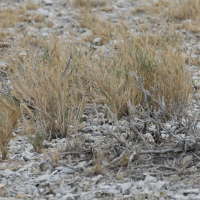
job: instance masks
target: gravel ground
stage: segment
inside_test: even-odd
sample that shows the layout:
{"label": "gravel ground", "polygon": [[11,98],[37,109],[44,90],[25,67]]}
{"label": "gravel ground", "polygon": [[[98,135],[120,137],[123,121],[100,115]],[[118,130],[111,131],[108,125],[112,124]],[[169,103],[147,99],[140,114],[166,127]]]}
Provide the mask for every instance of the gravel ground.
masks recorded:
{"label": "gravel ground", "polygon": [[[72,135],[72,139],[54,139],[51,141],[45,141],[43,154],[39,154],[34,151],[33,146],[28,142],[28,137],[20,134],[20,130],[16,130],[14,139],[9,143],[8,159],[4,161],[0,159],[0,200],[17,199],[52,200],[97,199],[166,199],[200,199],[200,177],[199,173],[200,161],[199,151],[184,152],[171,154],[144,154],[132,164],[125,161],[112,165],[108,162],[101,165],[94,157],[102,152],[113,153],[118,156],[125,157],[122,150],[123,146],[117,139],[113,139],[111,132],[117,133],[117,126],[113,125],[106,114],[104,107],[87,105],[83,116],[82,116],[84,128]],[[13,27],[8,30],[13,33],[15,38],[18,38],[24,34],[36,34],[42,37],[48,37],[51,32],[59,31],[64,37],[69,30],[75,34],[79,33],[84,38],[90,37],[91,31],[87,28],[80,27],[80,19],[78,9],[74,4],[74,0],[33,0],[40,6],[35,10],[28,10],[35,16],[40,14],[45,17],[44,21],[40,23],[33,21],[29,23],[25,22],[16,22]],[[138,21],[142,27],[150,26],[152,30],[157,30],[161,25],[162,20],[155,15],[151,15],[141,9],[134,13],[133,10],[147,4],[145,0],[143,1],[108,0],[106,4],[107,12],[103,11],[102,6],[93,7],[92,11],[106,20],[109,19],[113,22],[118,23],[120,17],[127,21],[133,30],[137,30]],[[186,53],[194,49],[193,57],[198,56],[199,47],[199,32],[192,33],[181,28],[183,38],[190,38],[190,43],[186,39],[182,42]],[[120,134],[121,141],[126,140],[130,130],[127,117],[119,120]],[[27,1],[23,0],[17,1],[8,0],[4,1],[0,1],[0,9],[10,6],[15,8],[21,5],[27,5]],[[11,83],[3,73],[1,73],[2,90],[9,91]],[[189,67],[193,73],[194,84],[198,86],[199,76],[198,66],[193,66]],[[97,53],[102,46],[98,46],[99,38],[97,37],[92,42]],[[148,140],[154,140],[150,133],[145,133],[144,137]],[[168,126],[169,130],[173,128],[173,123],[169,122],[165,124]],[[0,66],[4,67],[5,63],[0,58]],[[105,154],[99,156],[100,160]],[[46,25],[51,24],[50,28]]]}

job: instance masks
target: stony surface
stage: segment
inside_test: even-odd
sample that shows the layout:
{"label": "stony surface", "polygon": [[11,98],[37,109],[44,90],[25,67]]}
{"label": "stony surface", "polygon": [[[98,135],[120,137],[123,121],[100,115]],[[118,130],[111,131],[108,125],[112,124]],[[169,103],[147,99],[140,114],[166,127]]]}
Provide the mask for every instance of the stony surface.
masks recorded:
{"label": "stony surface", "polygon": [[[14,133],[15,137],[10,143],[9,148],[8,159],[4,161],[0,160],[0,200],[22,199],[48,200],[103,199],[169,199],[200,199],[200,192],[199,159],[198,152],[185,155],[184,152],[178,156],[178,160],[173,156],[168,155],[161,157],[154,157],[153,164],[148,162],[152,155],[141,157],[139,161],[133,165],[123,163],[116,169],[108,168],[104,169],[94,158],[98,151],[94,149],[102,144],[101,148],[108,149],[118,155],[122,154],[116,150],[122,145],[114,141],[112,147],[108,145],[108,140],[113,141],[113,137],[108,137],[109,131],[117,132],[117,128],[110,123],[110,119],[106,117],[103,108],[97,108],[100,110],[97,117],[95,109],[88,108],[82,117],[84,128],[72,136],[72,140],[62,139],[56,139],[44,142],[45,149],[41,155],[35,152],[27,137],[20,135],[20,131]],[[80,34],[82,38],[87,38],[93,36],[90,29],[80,27],[80,18],[78,12],[79,8],[75,7],[73,0],[33,0],[40,6],[35,10],[28,10],[30,14],[43,16],[46,19],[40,23],[33,20],[29,23],[23,22],[16,22],[13,27],[9,28],[10,32],[14,31],[15,37],[23,36],[23,34],[34,35],[38,35],[41,37],[49,37],[49,33],[59,31],[63,36],[67,34],[69,30],[76,34]],[[106,6],[103,10],[100,5],[91,9],[95,14],[100,15],[117,23],[120,17],[126,19],[132,29],[137,29],[137,21],[144,27],[151,23],[153,30],[159,27],[158,23],[154,23],[156,18],[147,14],[144,11],[132,13],[134,9],[145,4],[145,1],[108,0]],[[185,39],[183,48],[185,48],[187,54],[193,49],[200,50],[198,33],[192,35],[189,31],[181,30],[183,35],[191,39],[189,44]],[[125,141],[128,137],[128,120],[125,118],[119,121],[120,133],[121,131],[120,139]],[[5,0],[7,1],[0,1],[0,8],[5,8],[9,6],[15,8],[21,5],[26,5],[28,1],[23,0],[19,1]],[[1,73],[1,88],[6,91],[11,85],[10,81],[6,78],[5,74]],[[101,48],[105,48],[100,37],[96,37],[91,42],[97,52]],[[192,66],[194,84],[199,86],[199,75],[198,66]],[[151,134],[147,132],[144,136],[146,140],[148,140],[153,143],[154,139]],[[168,123],[164,124],[169,130],[173,129],[173,123]],[[0,66],[4,69],[5,63],[0,59]],[[179,169],[174,166],[173,162],[178,162],[180,167]],[[195,51],[192,56],[198,56]],[[64,152],[73,152],[73,154],[68,154]],[[166,161],[170,167],[166,167]],[[104,163],[104,166],[108,166],[108,163]],[[161,134],[165,137],[166,133]],[[99,149],[100,152],[105,149]],[[152,126],[152,130],[156,127]]]}

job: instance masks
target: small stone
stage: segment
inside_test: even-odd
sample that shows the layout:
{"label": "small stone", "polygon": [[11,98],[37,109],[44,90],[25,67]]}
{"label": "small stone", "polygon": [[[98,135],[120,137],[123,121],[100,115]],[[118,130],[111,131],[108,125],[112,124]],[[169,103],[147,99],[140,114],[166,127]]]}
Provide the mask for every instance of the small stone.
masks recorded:
{"label": "small stone", "polygon": [[86,127],[81,130],[85,133],[89,133],[93,132],[93,129],[90,127]]}
{"label": "small stone", "polygon": [[145,183],[150,182],[156,182],[158,180],[154,177],[149,175],[148,174],[145,178],[144,182],[147,182]]}
{"label": "small stone", "polygon": [[183,190],[183,195],[186,196],[190,194],[194,194],[199,195],[200,193],[199,189],[195,188],[197,189],[191,189],[193,188],[189,189]]}
{"label": "small stone", "polygon": [[16,173],[11,170],[7,169],[3,171],[0,171],[0,177],[8,177],[13,175],[14,174]]}
{"label": "small stone", "polygon": [[193,155],[189,155],[185,157],[184,158],[182,162],[182,166],[184,167],[188,164],[193,160]]}
{"label": "small stone", "polygon": [[44,4],[47,6],[48,5],[52,5],[53,3],[53,1],[51,0],[43,0]]}
{"label": "small stone", "polygon": [[17,55],[20,56],[25,56],[23,57],[27,56],[27,54],[24,50],[23,52],[21,52]]}
{"label": "small stone", "polygon": [[40,8],[36,11],[38,11],[38,13],[44,16],[49,16],[50,14],[48,10],[44,10],[43,8]]}
{"label": "small stone", "polygon": [[149,142],[154,143],[156,141],[152,138],[154,137],[149,133],[145,133],[147,134],[144,134],[144,138],[148,140]]}
{"label": "small stone", "polygon": [[163,186],[165,186],[167,182],[165,181],[157,181],[155,184],[155,189],[159,191]]}
{"label": "small stone", "polygon": [[97,37],[99,38],[95,38],[92,43],[97,46],[99,46],[103,45],[103,41],[101,37]]}
{"label": "small stone", "polygon": [[33,153],[31,153],[28,151],[27,151],[23,153],[23,157],[24,161],[29,161],[34,159],[35,158]]}
{"label": "small stone", "polygon": [[91,30],[89,30],[81,34],[81,37],[86,40],[87,40],[93,36],[93,31]]}
{"label": "small stone", "polygon": [[0,191],[2,192],[5,188],[6,184],[0,184]]}
{"label": "small stone", "polygon": [[121,185],[121,187],[122,193],[126,193],[126,191],[130,189],[132,187],[132,183],[128,183],[130,182],[126,183],[125,183]]}
{"label": "small stone", "polygon": [[52,163],[50,158],[47,159],[42,162],[41,162],[39,166],[41,171],[45,171],[53,169],[52,168]]}
{"label": "small stone", "polygon": [[50,179],[51,175],[47,174],[40,176],[35,179],[37,181],[35,182],[40,182],[41,183],[46,181]]}
{"label": "small stone", "polygon": [[87,115],[82,115],[82,121],[87,121],[88,117]]}

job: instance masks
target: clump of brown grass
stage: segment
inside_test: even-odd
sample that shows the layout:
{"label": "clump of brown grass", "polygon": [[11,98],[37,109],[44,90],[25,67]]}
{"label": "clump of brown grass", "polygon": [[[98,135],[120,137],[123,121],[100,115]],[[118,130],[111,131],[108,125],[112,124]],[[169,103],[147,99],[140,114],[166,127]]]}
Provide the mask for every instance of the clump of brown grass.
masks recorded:
{"label": "clump of brown grass", "polygon": [[92,42],[95,37],[102,37],[105,43],[105,41],[112,36],[112,32],[113,24],[108,21],[102,20],[98,18],[93,14],[92,14],[91,10],[87,9],[81,9],[80,12],[81,23],[81,27],[86,28],[88,28],[92,30],[93,34],[93,36],[88,36],[90,37],[85,40],[91,42]]}
{"label": "clump of brown grass", "polygon": [[0,10],[0,17],[1,25],[3,28],[8,27],[10,27],[14,25],[15,23],[23,21],[26,21],[27,17],[26,18],[27,10],[26,8],[21,6],[16,9],[7,8],[5,9]]}
{"label": "clump of brown grass", "polygon": [[35,22],[40,22],[40,23],[44,21],[44,17],[40,15],[35,16],[27,11],[30,10],[36,10],[38,7],[38,5],[31,2],[33,1],[29,1],[28,3],[22,6],[17,7],[16,9],[10,8],[8,8],[0,9],[0,19],[1,23],[0,26],[3,28],[12,27],[15,23],[20,22],[30,22],[33,20],[37,21]]}
{"label": "clump of brown grass", "polygon": [[[33,124],[37,121],[36,114],[49,134],[53,137],[59,136],[64,137],[69,134],[70,126],[78,124],[83,112],[85,102],[84,95],[84,81],[82,75],[82,63],[89,62],[88,59],[84,53],[77,51],[73,43],[68,45],[63,40],[52,36],[50,38],[50,42],[43,42],[44,46],[41,47],[39,52],[34,51],[34,48],[30,46],[30,51],[26,51],[28,55],[24,58],[16,55],[14,66],[12,61],[10,64],[13,72],[10,76],[14,85],[13,95],[20,100],[22,109],[25,110],[33,121],[26,127],[34,127]],[[30,133],[33,132],[35,133],[34,128],[30,128]],[[34,112],[30,109],[34,109]]]}
{"label": "clump of brown grass", "polygon": [[[96,58],[96,65],[92,65],[90,77],[92,79],[91,83],[97,95],[100,95],[100,98],[104,98],[104,103],[107,103],[114,113],[116,113],[119,118],[127,114],[127,101],[131,101],[135,105],[142,104],[144,97],[142,92],[135,87],[137,84],[136,80],[130,76],[129,72],[137,72],[138,76],[144,77],[144,88],[150,91],[152,87],[156,85],[158,89],[155,95],[158,98],[164,98],[164,102],[166,106],[169,106],[170,100],[173,99],[176,103],[180,100],[183,105],[187,103],[189,93],[191,88],[190,79],[185,69],[185,58],[181,51],[181,39],[174,40],[174,37],[169,37],[160,33],[155,36],[151,36],[147,33],[142,33],[137,36],[134,32],[121,26],[115,33],[119,44],[112,43],[112,52],[113,54],[108,61],[103,58],[103,56]],[[153,109],[156,105],[152,102],[149,102]],[[175,37],[180,39],[180,35]]]}
{"label": "clump of brown grass", "polygon": [[21,115],[21,113],[19,107],[17,107],[13,99],[4,95],[1,95],[0,98],[0,150],[2,155],[2,159],[5,160],[7,155],[7,147],[9,143],[9,142],[13,137],[13,133],[12,133]]}
{"label": "clump of brown grass", "polygon": [[160,0],[156,2],[154,2],[150,5],[146,6],[142,6],[141,10],[142,9],[144,9],[144,10],[153,14],[155,13],[159,13],[164,15],[172,19],[176,19],[181,20],[191,19],[195,20],[199,18],[200,14],[199,15],[200,4],[200,0],[183,0],[172,1]]}
{"label": "clump of brown grass", "polygon": [[94,158],[94,166],[93,166],[89,169],[87,170],[87,174],[90,176],[102,174],[104,173],[106,169],[103,165],[102,163],[105,158],[106,154],[105,150],[103,150],[100,146],[97,153],[96,151],[96,154]]}
{"label": "clump of brown grass", "polygon": [[179,0],[177,1],[175,1],[170,4],[168,12],[170,17],[175,18],[180,20],[191,19],[198,19],[200,16],[199,10],[200,8],[200,0],[187,0],[183,1]]}
{"label": "clump of brown grass", "polygon": [[105,6],[103,7],[99,10],[106,12],[108,12],[113,11],[113,7],[111,6]]}
{"label": "clump of brown grass", "polygon": [[40,23],[44,21],[44,16],[40,14],[38,15],[34,18],[34,21]]}
{"label": "clump of brown grass", "polygon": [[37,10],[39,6],[38,4],[33,3],[33,1],[29,0],[26,5],[27,10]]}
{"label": "clump of brown grass", "polygon": [[101,6],[105,6],[107,2],[107,0],[75,0],[74,4],[77,6],[84,7],[94,7]]}

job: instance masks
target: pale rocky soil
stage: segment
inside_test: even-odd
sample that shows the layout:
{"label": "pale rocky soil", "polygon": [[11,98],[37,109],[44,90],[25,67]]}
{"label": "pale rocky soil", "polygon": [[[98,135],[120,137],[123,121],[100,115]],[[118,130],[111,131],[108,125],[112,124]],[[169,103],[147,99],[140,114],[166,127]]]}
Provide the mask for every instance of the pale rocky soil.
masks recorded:
{"label": "pale rocky soil", "polygon": [[[35,152],[27,137],[20,134],[20,130],[15,132],[15,137],[10,143],[9,148],[8,159],[5,161],[0,160],[0,200],[17,199],[32,199],[37,200],[47,199],[51,200],[96,199],[179,199],[200,199],[200,174],[199,176],[200,157],[198,152],[156,155],[143,155],[134,163],[126,167],[120,166],[107,168],[103,173],[98,175],[93,172],[94,161],[90,147],[92,146],[94,150],[93,154],[100,152],[104,148],[107,152],[114,151],[116,155],[121,153],[121,144],[108,135],[112,128],[115,132],[116,127],[111,125],[102,107],[98,107],[98,117],[95,109],[89,106],[84,113],[83,120],[85,127],[82,131],[74,134],[71,141],[64,139],[56,139],[44,142],[45,151],[42,155]],[[40,14],[45,16],[44,27],[40,27],[37,23],[33,21],[29,23],[25,22],[17,23],[9,29],[17,39],[22,34],[37,34],[42,37],[48,37],[50,32],[60,31],[63,35],[67,34],[69,30],[75,33],[80,33],[84,37],[90,34],[90,30],[86,28],[81,28],[78,8],[73,6],[73,0],[33,0],[40,5],[37,10],[28,11],[36,14]],[[112,7],[112,10],[108,12],[101,11],[100,7],[93,8],[93,12],[100,15],[106,19],[110,19],[117,23],[120,17],[125,19],[129,24],[131,28],[136,30],[138,21],[142,27],[150,25],[151,29],[156,31],[162,21],[155,16],[151,16],[143,11],[132,13],[133,8],[143,5],[145,1],[108,0],[106,5]],[[184,37],[190,38],[190,43],[185,39],[184,44],[186,52],[196,48],[198,54],[199,46],[199,31],[192,34],[186,30],[181,30]],[[11,6],[14,7],[25,4],[25,0],[16,1],[12,0],[0,1],[0,8]],[[59,160],[58,151],[65,152],[67,147],[70,151],[74,151],[75,142],[78,142],[79,149],[84,154],[72,155],[61,155]],[[125,118],[119,121],[121,129],[121,138],[126,140],[129,127]],[[10,83],[2,74],[2,89],[8,88]],[[192,66],[195,72],[193,78],[198,85],[198,66]],[[109,142],[114,144],[112,148],[106,149]],[[46,27],[46,23],[53,23],[50,28]],[[169,123],[168,128],[173,128],[173,125]],[[0,64],[5,65],[1,60],[0,56]],[[96,45],[96,49],[101,48]]]}

